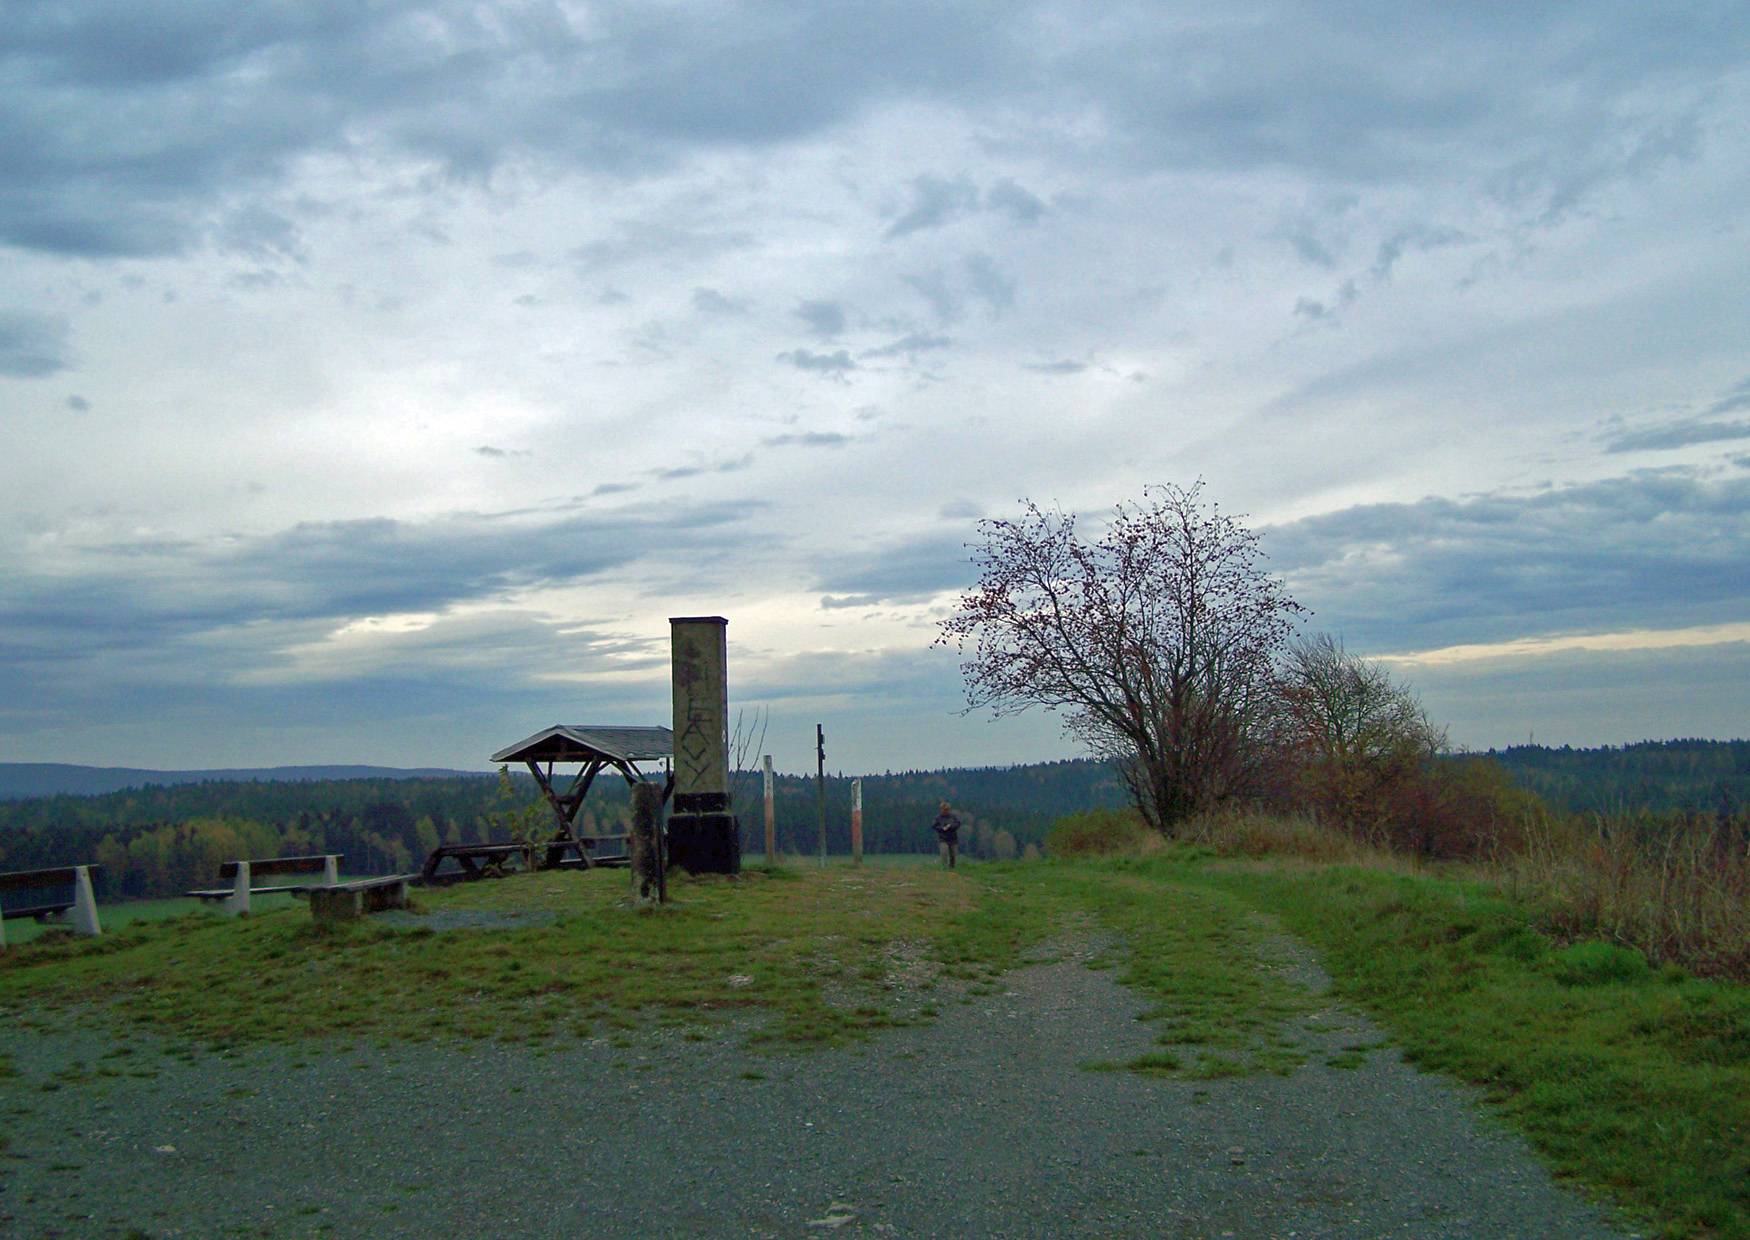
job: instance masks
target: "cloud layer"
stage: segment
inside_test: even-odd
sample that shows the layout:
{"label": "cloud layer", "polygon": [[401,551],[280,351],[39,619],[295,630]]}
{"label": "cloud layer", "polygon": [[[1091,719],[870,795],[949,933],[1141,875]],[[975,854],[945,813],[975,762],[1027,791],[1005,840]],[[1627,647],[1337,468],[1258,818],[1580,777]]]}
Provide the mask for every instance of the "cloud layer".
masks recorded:
{"label": "cloud layer", "polygon": [[[432,719],[471,738],[419,762],[463,761],[489,718],[519,736],[569,701],[659,711],[663,618],[686,610],[730,613],[745,686],[792,711],[825,712],[872,766],[1049,756],[1064,744],[1048,721],[991,729],[959,718],[953,661],[927,652],[934,621],[969,576],[973,520],[1029,497],[1091,514],[1153,482],[1205,479],[1227,507],[1250,512],[1291,586],[1358,650],[1405,655],[1454,644],[1744,622],[1750,257],[1741,204],[1750,200],[1750,16],[1740,4],[1345,8],[1147,6],[1113,9],[901,0],[809,6],[420,2],[278,6],[83,0],[18,10],[0,57],[0,427],[0,735],[19,758],[144,762],[104,703],[165,721],[162,762],[284,723],[288,760],[367,751],[387,721]],[[1513,738],[1511,666],[1438,673],[1442,693]],[[1613,682],[1597,653],[1561,665],[1598,710]],[[1652,687],[1622,691],[1621,738],[1656,730]]]}

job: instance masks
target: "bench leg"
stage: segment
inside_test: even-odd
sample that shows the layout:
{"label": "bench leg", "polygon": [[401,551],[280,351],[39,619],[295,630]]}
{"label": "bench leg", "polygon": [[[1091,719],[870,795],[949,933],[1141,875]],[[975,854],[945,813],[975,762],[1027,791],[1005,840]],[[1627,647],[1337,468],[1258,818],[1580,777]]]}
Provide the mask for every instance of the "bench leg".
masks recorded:
{"label": "bench leg", "polygon": [[225,911],[233,915],[250,913],[250,895],[251,879],[249,862],[241,860],[237,864],[237,868],[232,895],[224,899],[223,906]]}
{"label": "bench leg", "polygon": [[72,924],[74,933],[93,938],[101,934],[100,922],[87,866],[76,866],[75,903],[72,912]]}
{"label": "bench leg", "polygon": [[375,912],[393,909],[405,909],[407,905],[408,884],[403,881],[397,883],[378,886],[362,892],[364,912]]}
{"label": "bench leg", "polygon": [[328,886],[335,886],[338,882],[338,855],[330,854],[324,856],[323,883]]}
{"label": "bench leg", "polygon": [[0,949],[4,949],[6,945],[5,928],[4,930],[5,923],[4,918],[0,916]]}

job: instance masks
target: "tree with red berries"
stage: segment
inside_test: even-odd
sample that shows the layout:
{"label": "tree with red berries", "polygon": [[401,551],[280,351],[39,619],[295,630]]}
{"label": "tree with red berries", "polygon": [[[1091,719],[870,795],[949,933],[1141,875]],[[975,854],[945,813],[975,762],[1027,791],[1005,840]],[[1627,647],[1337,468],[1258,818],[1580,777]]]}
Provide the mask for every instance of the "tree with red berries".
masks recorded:
{"label": "tree with red berries", "polygon": [[986,708],[1003,717],[1038,706],[1064,713],[1067,729],[1096,753],[1116,761],[1146,822],[1168,835],[1186,818],[1256,791],[1268,762],[1274,661],[1290,638],[1300,607],[1265,569],[1256,535],[1203,499],[1201,480],[1188,489],[1170,485],[1146,489],[1141,503],[1119,505],[1103,533],[1091,542],[1078,534],[1076,516],[1026,501],[1018,519],[983,519],[972,559],[981,577],[940,627],[937,644],[953,644],[961,654],[969,709]]}

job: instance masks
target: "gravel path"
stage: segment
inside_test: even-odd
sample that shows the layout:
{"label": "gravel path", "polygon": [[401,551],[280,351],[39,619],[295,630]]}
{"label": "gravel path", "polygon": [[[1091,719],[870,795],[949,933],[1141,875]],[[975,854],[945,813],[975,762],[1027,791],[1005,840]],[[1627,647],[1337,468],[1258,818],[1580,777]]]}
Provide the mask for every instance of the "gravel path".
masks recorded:
{"label": "gravel path", "polygon": [[[545,1055],[507,1046],[258,1048],[229,1055],[166,1056],[145,1041],[124,1058],[101,1059],[116,1043],[72,1027],[8,1032],[5,1044],[19,1075],[0,1084],[8,1148],[0,1160],[0,1234],[19,1237],[301,1235],[442,1237],[881,1234],[901,1236],[1584,1237],[1616,1235],[1598,1210],[1554,1185],[1517,1140],[1480,1118],[1470,1093],[1374,1050],[1357,1069],[1327,1067],[1323,1052],[1293,1075],[1190,1083],[1079,1069],[1085,1060],[1124,1060],[1155,1048],[1136,997],[1084,965],[1089,948],[1008,975],[1005,993],[946,1006],[933,1026],[890,1031],[864,1046],[813,1054],[750,1055],[731,1037],[701,1042],[653,1032],[625,1050],[598,1043]],[[1324,1052],[1380,1038],[1361,1018],[1332,1007],[1318,1013]],[[1323,978],[1301,952],[1284,967],[1316,989]],[[73,1080],[78,1065],[157,1074]]]}

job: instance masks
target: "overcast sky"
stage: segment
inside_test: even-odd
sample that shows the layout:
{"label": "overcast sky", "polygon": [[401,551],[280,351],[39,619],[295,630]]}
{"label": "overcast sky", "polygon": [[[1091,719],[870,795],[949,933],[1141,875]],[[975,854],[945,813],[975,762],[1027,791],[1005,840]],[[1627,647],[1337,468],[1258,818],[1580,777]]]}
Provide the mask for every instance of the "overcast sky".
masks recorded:
{"label": "overcast sky", "polygon": [[1192,483],[1260,529],[1270,562],[1321,627],[1396,668],[1464,745],[1750,734],[1750,7],[1742,3],[952,4],[105,2],[10,5],[0,55],[0,759],[175,767],[337,761],[480,767],[491,750],[555,721],[667,723],[667,616],[728,616],[733,705],[770,711],[767,751],[800,770],[824,721],[831,766],[851,772],[1071,755],[1052,717],[965,718],[955,657],[929,644],[961,587],[978,517],[1012,515],[1024,496],[1094,517],[1153,482]]}

